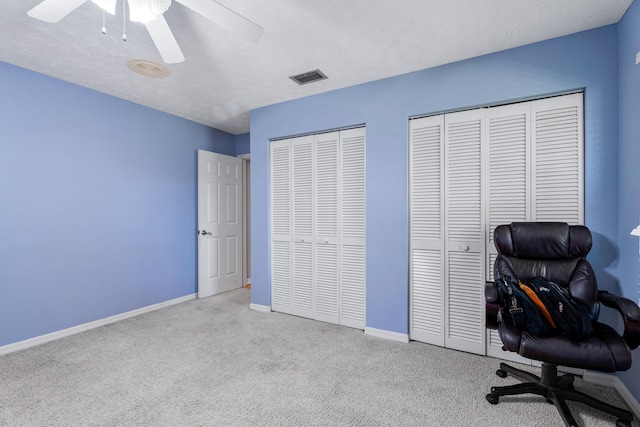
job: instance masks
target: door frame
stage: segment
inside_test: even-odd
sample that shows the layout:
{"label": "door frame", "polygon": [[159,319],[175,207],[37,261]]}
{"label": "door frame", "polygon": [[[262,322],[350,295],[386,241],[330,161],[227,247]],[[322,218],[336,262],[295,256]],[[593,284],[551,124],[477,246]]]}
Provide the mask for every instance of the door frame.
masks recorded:
{"label": "door frame", "polygon": [[251,248],[251,238],[250,234],[251,228],[251,206],[250,201],[251,197],[250,184],[250,179],[251,175],[250,168],[250,153],[237,155],[238,158],[242,159],[242,171],[243,179],[242,198],[243,202],[242,206],[243,228],[243,246],[242,250],[243,258],[242,266],[243,270],[243,286],[246,287],[251,284],[250,264],[251,260],[250,256]]}

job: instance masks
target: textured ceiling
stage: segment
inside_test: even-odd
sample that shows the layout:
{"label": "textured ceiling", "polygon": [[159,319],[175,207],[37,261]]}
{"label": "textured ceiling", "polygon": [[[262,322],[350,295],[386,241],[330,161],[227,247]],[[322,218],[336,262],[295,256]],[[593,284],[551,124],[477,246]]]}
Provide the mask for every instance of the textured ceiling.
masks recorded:
{"label": "textured ceiling", "polygon": [[[217,0],[222,4],[262,26],[265,33],[257,43],[250,43],[205,19],[179,3],[174,3],[164,15],[187,59],[183,63],[168,65],[171,75],[163,79],[147,78],[134,73],[125,65],[130,58],[163,62],[143,25],[127,22],[127,42],[122,41],[122,14],[120,4],[116,16],[107,15],[107,35],[101,34],[102,12],[90,0],[55,25],[29,18],[25,13],[42,0],[3,0],[0,16],[0,60],[236,134],[249,132],[249,111],[254,108],[435,66],[598,27],[618,22],[633,0],[238,0]],[[329,79],[300,87],[287,77],[320,68]]]}

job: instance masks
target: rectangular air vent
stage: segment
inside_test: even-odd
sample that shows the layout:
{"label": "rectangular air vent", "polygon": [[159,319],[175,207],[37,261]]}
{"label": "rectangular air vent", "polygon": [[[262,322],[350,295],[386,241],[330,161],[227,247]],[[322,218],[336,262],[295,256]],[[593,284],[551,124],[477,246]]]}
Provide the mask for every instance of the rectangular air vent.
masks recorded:
{"label": "rectangular air vent", "polygon": [[317,70],[307,72],[293,76],[289,77],[296,82],[301,85],[325,79],[327,79],[327,76],[323,74],[320,70],[316,69]]}

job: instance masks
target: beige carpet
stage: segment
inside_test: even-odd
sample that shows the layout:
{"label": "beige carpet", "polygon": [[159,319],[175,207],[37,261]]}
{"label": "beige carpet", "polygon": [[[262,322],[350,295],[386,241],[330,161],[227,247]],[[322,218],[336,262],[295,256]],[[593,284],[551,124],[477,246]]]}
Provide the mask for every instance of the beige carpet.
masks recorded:
{"label": "beige carpet", "polygon": [[[504,397],[498,405],[491,405],[484,399],[491,385],[515,384],[515,379],[496,377],[499,360],[417,343],[403,344],[367,336],[361,331],[276,313],[262,313],[249,310],[250,290],[241,289],[218,296],[187,302],[23,351],[0,357],[0,426],[420,426],[561,426],[562,422],[554,406],[537,397]],[[616,420],[579,404],[570,404],[579,423],[586,426],[614,426]],[[585,383],[577,378],[576,388],[598,396],[613,404],[626,406],[614,390]]]}

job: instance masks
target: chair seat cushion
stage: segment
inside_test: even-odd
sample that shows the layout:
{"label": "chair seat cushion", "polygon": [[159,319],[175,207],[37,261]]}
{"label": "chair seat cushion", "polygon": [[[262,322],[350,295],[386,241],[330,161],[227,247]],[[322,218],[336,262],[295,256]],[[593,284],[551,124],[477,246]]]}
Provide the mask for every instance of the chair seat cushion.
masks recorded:
{"label": "chair seat cushion", "polygon": [[563,366],[607,372],[623,371],[630,368],[632,359],[630,350],[622,338],[613,328],[601,323],[595,323],[592,335],[586,339],[579,341],[560,334],[549,337],[539,337],[526,331],[521,331],[506,322],[500,322],[498,329],[499,335],[507,350],[515,352],[527,358]]}

